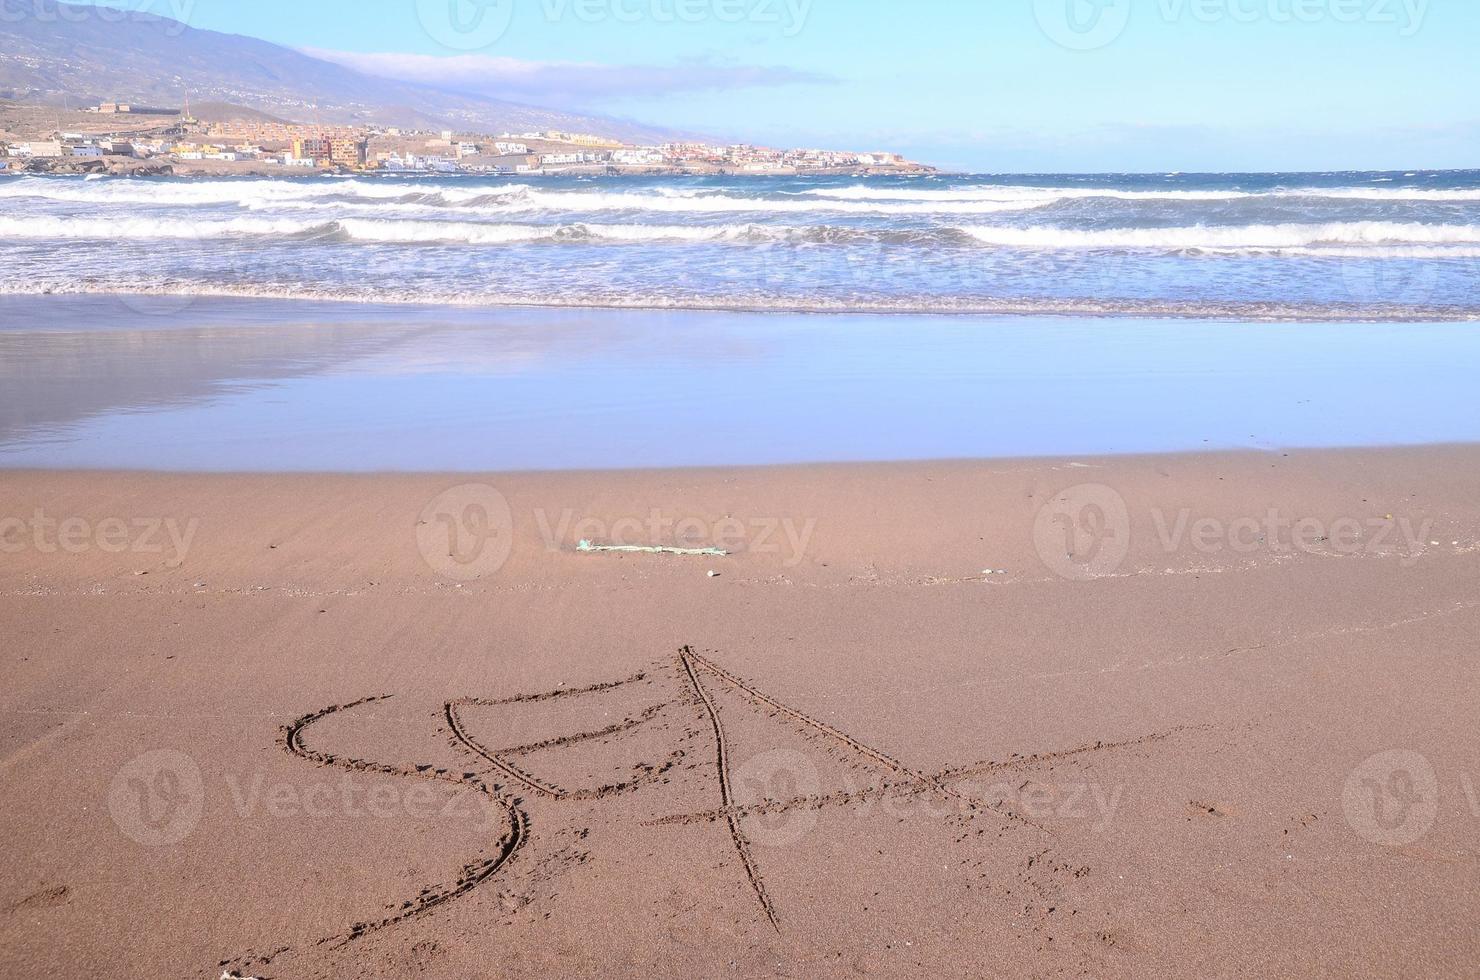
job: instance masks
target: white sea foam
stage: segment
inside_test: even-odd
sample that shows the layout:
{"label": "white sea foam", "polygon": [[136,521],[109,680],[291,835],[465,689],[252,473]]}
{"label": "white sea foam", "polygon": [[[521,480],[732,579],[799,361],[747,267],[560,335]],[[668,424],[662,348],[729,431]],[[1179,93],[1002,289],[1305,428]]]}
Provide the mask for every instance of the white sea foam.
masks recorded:
{"label": "white sea foam", "polygon": [[966,296],[918,296],[838,298],[757,293],[705,294],[630,291],[553,294],[478,290],[447,292],[364,285],[357,287],[213,283],[154,285],[134,281],[37,283],[7,281],[0,275],[0,296],[69,295],[127,295],[305,300],[346,303],[487,307],[512,306],[534,307],[844,313],[976,314],[995,315],[1090,315],[1318,322],[1342,322],[1354,320],[1476,322],[1480,314],[1469,309],[1393,304],[1378,305],[1067,298],[1001,298]]}
{"label": "white sea foam", "polygon": [[264,236],[281,238],[309,233],[324,225],[288,219],[238,218],[222,221],[201,221],[167,218],[120,217],[116,218],[84,218],[37,216],[33,217],[0,217],[0,239],[120,240],[147,239],[195,239]]}
{"label": "white sea foam", "polygon": [[1259,299],[1285,314],[1353,294],[1333,264],[1349,262],[1374,283],[1345,310],[1353,316],[1404,296],[1403,282],[1419,282],[1440,315],[1469,316],[1480,310],[1471,288],[1480,257],[1480,213],[1464,206],[1480,193],[1446,177],[1447,189],[1395,185],[1310,188],[1190,190],[1135,178],[1118,191],[1106,180],[1055,179],[1055,188],[993,183],[996,178],[845,183],[763,179],[587,182],[442,178],[142,179],[0,176],[0,292],[131,289],[404,301],[450,296],[488,303],[960,312],[1173,310],[1169,297],[1200,296],[1208,305],[1262,318],[1264,308],[1238,304]]}
{"label": "white sea foam", "polygon": [[809,189],[798,193],[809,197],[861,201],[975,202],[988,202],[1029,204],[1041,206],[1065,200],[1099,198],[1127,200],[1210,201],[1232,200],[1258,196],[1252,193],[1237,191],[1125,191],[1106,189],[1022,186],[1016,185],[989,185],[927,190],[859,185],[854,187]]}
{"label": "white sea foam", "polygon": [[980,201],[1053,203],[1066,200],[1099,199],[1132,201],[1205,202],[1257,199],[1319,198],[1345,200],[1439,202],[1480,202],[1480,190],[1464,189],[1382,188],[1364,187],[1342,188],[1301,187],[1258,191],[1214,190],[1129,190],[1089,188],[1043,187],[1016,185],[979,185],[933,190],[858,185],[844,188],[820,188],[797,192],[803,196],[861,201]]}
{"label": "white sea foam", "polygon": [[1480,226],[1382,222],[1098,229],[1091,230],[1041,226],[1020,227],[976,225],[913,230],[757,223],[669,224],[568,222],[550,224],[349,217],[319,220],[258,217],[200,220],[169,217],[0,217],[0,240],[95,240],[99,241],[220,239],[335,240],[374,244],[436,244],[485,246],[536,242],[681,243],[729,242],[759,244],[786,242],[815,245],[888,244],[971,244],[1030,250],[1118,249],[1226,252],[1260,251],[1299,255],[1362,255],[1368,257],[1415,258],[1470,257],[1480,252]]}
{"label": "white sea foam", "polygon": [[715,193],[687,196],[631,192],[572,192],[533,190],[521,195],[513,195],[503,206],[508,210],[583,212],[618,211],[666,213],[782,213],[786,214],[829,213],[868,215],[986,214],[1032,209],[1051,202],[1044,200],[993,200],[924,202],[818,201],[789,198],[766,198]]}
{"label": "white sea foam", "polygon": [[431,243],[485,245],[547,241],[593,241],[642,243],[664,241],[776,241],[809,233],[810,229],[774,225],[732,224],[713,226],[573,223],[552,225],[433,221],[416,221],[348,218],[332,221],[254,218],[238,218],[221,221],[197,221],[168,218],[78,218],[36,217],[32,218],[0,218],[0,239],[116,240],[171,240],[247,238],[338,238],[364,243],[403,244]]}
{"label": "white sea foam", "polygon": [[1330,246],[1480,245],[1480,226],[1384,222],[1351,222],[1347,223],[1174,227],[1164,228],[1070,229],[1054,227],[1026,227],[970,226],[962,229],[973,238],[987,245],[1034,249],[1233,249],[1266,250]]}
{"label": "white sea foam", "polygon": [[383,180],[355,178],[215,180],[198,182],[114,179],[87,180],[29,176],[0,181],[0,199],[67,202],[113,206],[134,204],[176,207],[231,205],[253,210],[318,203],[419,206],[494,212],[591,212],[614,211],[668,213],[823,213],[908,216],[1003,213],[1041,208],[1067,201],[1103,199],[1131,202],[1212,203],[1227,201],[1318,199],[1380,202],[1451,203],[1480,202],[1480,189],[1446,189],[1365,187],[1295,187],[1263,191],[1172,189],[1127,190],[1110,188],[981,184],[936,188],[866,185],[812,188],[761,196],[743,187],[715,188],[674,187],[615,191],[569,190],[512,183],[482,182],[468,186],[445,180]]}
{"label": "white sea foam", "polygon": [[355,241],[375,243],[437,243],[482,245],[546,241],[594,241],[640,243],[664,241],[697,242],[753,240],[779,240],[798,231],[789,227],[746,224],[707,226],[578,223],[546,225],[419,221],[391,221],[347,219],[330,223],[327,229],[340,231]]}
{"label": "white sea foam", "polygon": [[52,178],[25,178],[0,183],[0,198],[112,205],[141,204],[165,207],[232,205],[254,210],[320,203],[431,206],[501,213],[550,211],[571,213],[613,211],[669,213],[833,213],[875,215],[982,214],[1028,209],[1052,202],[1043,196],[1016,199],[925,202],[813,201],[796,198],[772,198],[714,192],[675,194],[671,190],[603,192],[537,189],[524,184],[496,184],[457,188],[440,184],[384,183],[355,179],[310,181],[246,180],[203,183],[123,181],[102,181],[90,184]]}

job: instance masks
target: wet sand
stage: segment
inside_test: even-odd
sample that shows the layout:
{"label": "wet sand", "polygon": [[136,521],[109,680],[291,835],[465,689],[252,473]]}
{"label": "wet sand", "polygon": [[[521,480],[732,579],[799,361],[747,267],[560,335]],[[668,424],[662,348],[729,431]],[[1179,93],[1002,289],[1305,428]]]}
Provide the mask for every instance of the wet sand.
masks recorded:
{"label": "wet sand", "polygon": [[[1480,447],[1427,448],[587,473],[349,475],[0,472],[1,772],[8,861],[0,872],[0,976],[509,976],[906,976],[1469,975],[1480,949],[1477,669],[1480,629]],[[579,551],[582,538],[597,546],[721,547],[729,556]]]}
{"label": "wet sand", "polygon": [[1480,333],[1467,323],[1301,324],[1098,318],[734,314],[669,311],[491,309],[159,297],[0,297],[0,467],[225,471],[488,472],[754,465],[1480,442],[1480,414],[1473,411],[1474,365],[1480,362]]}

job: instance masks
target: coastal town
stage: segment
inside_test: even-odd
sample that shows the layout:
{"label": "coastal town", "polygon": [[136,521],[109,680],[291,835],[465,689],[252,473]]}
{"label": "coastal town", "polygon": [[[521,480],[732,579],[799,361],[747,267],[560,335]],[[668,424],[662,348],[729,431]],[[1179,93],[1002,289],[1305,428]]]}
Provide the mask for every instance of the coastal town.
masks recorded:
{"label": "coastal town", "polygon": [[746,144],[717,145],[696,140],[636,146],[596,134],[553,131],[488,134],[443,130],[416,130],[385,126],[289,122],[237,107],[211,105],[210,112],[146,107],[123,102],[106,102],[65,113],[36,106],[23,113],[0,113],[0,172],[88,172],[121,174],[288,175],[310,172],[359,172],[498,175],[741,174],[761,175],[919,173],[932,171],[895,153],[773,148]]}

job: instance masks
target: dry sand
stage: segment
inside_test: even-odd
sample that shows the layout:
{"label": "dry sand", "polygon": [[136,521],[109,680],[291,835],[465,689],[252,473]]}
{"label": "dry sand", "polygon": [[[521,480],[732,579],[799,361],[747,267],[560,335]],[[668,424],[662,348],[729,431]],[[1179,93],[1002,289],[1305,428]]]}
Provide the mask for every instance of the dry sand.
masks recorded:
{"label": "dry sand", "polygon": [[[589,474],[309,476],[27,472],[0,473],[0,620],[4,626],[0,767],[7,859],[0,873],[0,976],[328,977],[1472,975],[1480,946],[1480,780],[1476,660],[1480,626],[1480,448],[1454,448]],[[579,552],[579,541],[727,548],[729,557]]]}

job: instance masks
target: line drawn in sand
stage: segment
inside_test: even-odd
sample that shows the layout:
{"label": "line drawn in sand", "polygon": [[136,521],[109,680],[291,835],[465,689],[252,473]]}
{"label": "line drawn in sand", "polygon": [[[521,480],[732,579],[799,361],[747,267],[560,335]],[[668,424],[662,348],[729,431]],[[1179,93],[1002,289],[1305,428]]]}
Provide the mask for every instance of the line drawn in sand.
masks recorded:
{"label": "line drawn in sand", "polygon": [[[452,746],[488,771],[458,771],[429,764],[399,765],[314,750],[304,736],[309,729],[328,718],[388,700],[394,695],[377,695],[327,707],[302,716],[280,730],[279,746],[292,756],[322,767],[436,782],[474,792],[502,812],[507,825],[490,852],[464,864],[454,882],[428,887],[383,917],[360,921],[308,947],[342,948],[383,930],[424,916],[468,894],[510,868],[532,840],[532,820],[523,793],[542,803],[599,802],[649,788],[666,779],[689,753],[680,743],[661,765],[641,765],[631,778],[594,787],[568,789],[514,761],[522,756],[563,749],[594,740],[620,738],[644,728],[677,706],[688,706],[698,724],[681,738],[682,743],[707,734],[719,807],[643,821],[653,827],[724,822],[761,916],[770,927],[780,932],[783,918],[767,887],[742,822],[748,817],[865,804],[885,798],[930,795],[953,801],[968,814],[990,814],[1010,826],[1031,828],[1052,838],[1054,832],[1020,814],[960,792],[952,783],[988,773],[1025,770],[1095,752],[1145,745],[1171,738],[1184,727],[1119,742],[1097,742],[1059,751],[1022,755],[928,772],[910,766],[834,726],[818,720],[736,676],[711,658],[685,645],[673,659],[626,678],[587,686],[494,699],[465,697],[444,701],[438,721],[446,727]],[[850,764],[879,772],[880,781],[864,788],[738,803],[734,792],[729,739],[710,685],[727,687],[753,707],[810,737],[828,742],[852,757]],[[650,686],[664,680],[672,684],[671,696],[633,711],[618,722],[594,729],[499,749],[492,749],[467,721],[467,709],[561,702],[616,692],[641,683]],[[253,951],[219,963],[225,978],[237,978],[295,951],[286,945],[265,952]]]}

